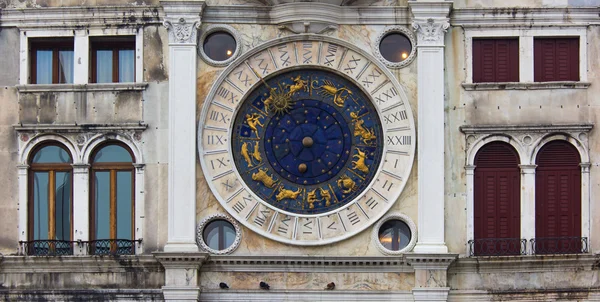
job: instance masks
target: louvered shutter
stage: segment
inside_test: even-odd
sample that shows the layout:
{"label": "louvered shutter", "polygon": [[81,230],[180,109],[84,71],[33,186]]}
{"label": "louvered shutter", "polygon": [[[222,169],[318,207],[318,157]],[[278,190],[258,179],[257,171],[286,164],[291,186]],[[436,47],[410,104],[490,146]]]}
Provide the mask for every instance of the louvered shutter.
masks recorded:
{"label": "louvered shutter", "polygon": [[518,39],[473,39],[473,82],[519,82],[518,44]]}
{"label": "louvered shutter", "polygon": [[559,81],[579,81],[579,38],[536,38],[534,41],[534,81],[538,82]]}

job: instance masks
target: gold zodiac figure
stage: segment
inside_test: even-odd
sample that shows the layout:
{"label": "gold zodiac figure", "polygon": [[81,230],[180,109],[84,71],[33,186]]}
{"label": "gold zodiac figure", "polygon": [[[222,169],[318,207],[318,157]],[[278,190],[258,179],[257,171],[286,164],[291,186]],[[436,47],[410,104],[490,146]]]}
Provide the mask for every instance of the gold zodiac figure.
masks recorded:
{"label": "gold zodiac figure", "polygon": [[323,198],[321,199],[326,201],[326,204],[325,204],[327,207],[331,205],[331,200],[332,198],[330,192],[321,188],[319,188],[320,189],[321,197]]}
{"label": "gold zodiac figure", "polygon": [[297,191],[287,190],[289,189],[284,189],[282,185],[280,188],[279,186],[279,192],[276,196],[276,200],[279,201],[283,200],[284,199],[295,199],[299,196],[298,195],[302,193],[302,189],[300,188],[297,189]]}
{"label": "gold zodiac figure", "polygon": [[260,153],[259,150],[259,144],[257,141],[254,146],[254,150],[252,154],[252,156],[258,163],[262,162],[262,158]]}
{"label": "gold zodiac figure", "polygon": [[277,95],[276,88],[268,88],[270,89],[270,93],[268,97],[263,102],[264,106],[264,110],[267,115],[269,113],[269,109],[272,105],[274,97]]}
{"label": "gold zodiac figure", "polygon": [[309,205],[309,209],[314,209],[314,204],[317,200],[318,202],[317,196],[316,189],[315,189],[311,191],[307,191],[307,202]]}
{"label": "gold zodiac figure", "polygon": [[373,140],[376,138],[374,131],[363,126],[364,122],[364,120],[362,119],[358,119],[358,115],[354,112],[351,112],[350,115],[352,119],[353,119],[355,123],[354,136],[360,136],[364,144],[368,144]]}
{"label": "gold zodiac figure", "polygon": [[340,188],[342,189],[342,193],[346,194],[357,190],[357,188],[355,182],[350,178],[346,175],[342,175],[340,179],[338,179],[337,183]]}
{"label": "gold zodiac figure", "polygon": [[258,132],[257,125],[261,127],[264,127],[262,123],[258,120],[263,117],[262,116],[262,115],[256,113],[252,113],[252,115],[248,114],[246,114],[246,121],[249,126],[255,134],[257,138],[260,138],[258,134]]}
{"label": "gold zodiac figure", "polygon": [[254,145],[254,152],[250,153],[249,149],[249,145],[252,146],[252,142],[244,142],[241,147],[241,154],[244,159],[248,165],[248,167],[253,167],[253,163],[255,162],[251,159],[255,160],[258,165],[262,162],[262,159],[261,155],[259,151],[259,144],[257,141]]}
{"label": "gold zodiac figure", "polygon": [[253,166],[252,161],[249,155],[248,147],[248,143],[246,142],[244,142],[241,147],[241,154],[248,165],[248,167],[252,167]]}
{"label": "gold zodiac figure", "polygon": [[[311,87],[314,89],[320,89],[319,94],[322,95],[333,96],[333,103],[339,107],[344,107],[347,97],[353,93],[345,87],[336,88],[333,83],[327,80],[324,80],[324,85],[316,87]],[[344,96],[344,92],[346,93]],[[315,82],[311,83],[314,84]]]}
{"label": "gold zodiac figure", "polygon": [[357,148],[357,154],[353,154],[353,158],[355,157],[359,158],[355,161],[352,161],[353,166],[352,169],[357,169],[362,172],[364,173],[368,173],[370,169],[366,166],[365,161],[367,157],[366,153]]}
{"label": "gold zodiac figure", "polygon": [[290,85],[288,85],[289,90],[288,95],[291,96],[296,92],[302,89],[304,89],[304,91],[307,91],[308,87],[306,86],[307,82],[308,81],[302,80],[300,75],[299,75],[295,78],[293,78],[294,84]]}
{"label": "gold zodiac figure", "polygon": [[273,179],[273,177],[268,175],[266,169],[259,169],[258,172],[252,174],[252,178],[254,181],[258,181],[262,182],[264,186],[268,188],[272,188],[275,186],[276,180]]}

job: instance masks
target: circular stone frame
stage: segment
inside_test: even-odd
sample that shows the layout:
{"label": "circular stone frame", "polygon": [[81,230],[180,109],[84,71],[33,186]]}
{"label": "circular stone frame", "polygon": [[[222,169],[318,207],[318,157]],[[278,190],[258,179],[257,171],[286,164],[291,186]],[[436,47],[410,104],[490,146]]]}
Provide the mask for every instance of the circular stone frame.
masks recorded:
{"label": "circular stone frame", "polygon": [[[240,36],[238,32],[232,27],[228,25],[208,25],[200,37],[198,45],[198,53],[203,60],[207,63],[212,66],[219,67],[223,67],[228,65],[236,59],[241,53],[241,45],[242,41]],[[236,43],[236,47],[234,52],[231,57],[223,61],[217,61],[210,58],[204,51],[204,43],[207,37],[212,34],[221,31],[226,32],[231,35],[234,39]]]}
{"label": "circular stone frame", "polygon": [[[198,245],[204,250],[210,253],[210,254],[221,255],[231,254],[234,251],[239,247],[241,240],[241,229],[239,225],[236,220],[224,214],[219,213],[217,214],[213,214],[205,218],[198,224],[197,229],[196,240]],[[207,225],[211,222],[219,219],[225,220],[232,224],[235,230],[236,235],[233,243],[227,248],[223,250],[216,250],[211,248],[204,242],[203,235],[204,230]]]}
{"label": "circular stone frame", "polygon": [[[405,27],[401,26],[393,26],[389,27],[386,27],[383,31],[379,33],[373,45],[374,45],[373,54],[374,52],[375,57],[388,67],[391,68],[402,68],[408,66],[415,59],[416,55],[416,39],[414,35],[410,30]],[[400,62],[391,62],[384,58],[380,51],[380,44],[384,37],[393,33],[398,33],[406,36],[409,40],[412,46],[411,51],[408,57],[404,60]]]}
{"label": "circular stone frame", "polygon": [[[386,255],[400,255],[412,251],[412,250],[416,244],[417,238],[417,228],[414,222],[407,215],[397,212],[389,213],[379,220],[374,226],[371,236],[374,243],[381,252]],[[409,227],[411,234],[411,238],[407,246],[401,250],[395,251],[390,250],[384,247],[379,240],[379,231],[383,224],[390,220],[399,220],[405,223]]]}

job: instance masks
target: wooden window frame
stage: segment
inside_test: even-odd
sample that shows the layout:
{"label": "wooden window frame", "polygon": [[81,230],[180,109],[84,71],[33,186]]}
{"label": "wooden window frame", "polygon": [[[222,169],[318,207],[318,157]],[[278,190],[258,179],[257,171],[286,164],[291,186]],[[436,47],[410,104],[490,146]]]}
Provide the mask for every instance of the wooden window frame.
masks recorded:
{"label": "wooden window frame", "polygon": [[[518,37],[474,37],[472,40],[472,79],[473,83],[520,82],[519,68],[520,66],[519,57],[519,41]],[[494,55],[493,59],[494,79],[490,80],[484,79],[483,70],[483,56],[480,44],[485,41],[490,41],[494,42]],[[508,49],[509,63],[508,78],[498,80],[497,76],[498,62],[498,52],[497,47],[499,42],[505,42],[509,43]]]}
{"label": "wooden window frame", "polygon": [[73,174],[72,163],[32,163],[33,158],[42,148],[50,146],[56,146],[62,149],[68,153],[72,162],[72,156],[68,149],[58,143],[44,143],[34,149],[31,153],[29,160],[30,165],[28,175],[28,231],[28,240],[31,241],[35,240],[34,235],[35,220],[34,213],[34,176],[35,172],[49,172],[49,181],[48,208],[48,240],[56,240],[56,212],[56,198],[54,190],[49,189],[55,187],[55,176],[56,172],[71,172],[70,209],[70,238],[73,239]]}
{"label": "wooden window frame", "polygon": [[29,40],[30,66],[30,84],[37,84],[37,50],[52,50],[52,84],[68,84],[59,82],[59,51],[74,51],[74,38],[32,38]]}
{"label": "wooden window frame", "polygon": [[[581,80],[580,59],[580,36],[574,36],[550,37],[540,36],[538,37],[534,37],[533,50],[534,48],[534,82],[549,82],[572,81],[576,82]],[[557,49],[556,41],[561,40],[565,41],[570,39],[570,47],[574,47],[574,49],[569,49],[571,55],[567,59],[569,66],[569,74],[568,79],[559,79],[559,73],[557,69],[559,65],[556,61],[558,60],[557,55],[555,54],[554,68],[553,75],[554,79],[547,81],[545,77],[547,74],[543,72],[543,59],[544,57],[543,52],[545,49],[540,41],[545,40],[554,40],[555,42],[553,51],[556,53]]]}
{"label": "wooden window frame", "polygon": [[119,50],[130,50],[134,51],[133,70],[133,82],[135,82],[136,74],[136,65],[135,52],[136,46],[135,36],[124,36],[122,37],[119,36],[115,37],[90,37],[90,55],[91,59],[90,64],[90,72],[89,79],[90,83],[97,83],[97,51],[102,50],[112,50],[112,83],[119,83]]}
{"label": "wooden window frame", "polygon": [[[91,173],[90,178],[90,217],[89,236],[90,240],[112,240],[119,239],[134,240],[135,234],[135,168],[133,164],[135,163],[135,158],[133,153],[128,146],[120,142],[109,142],[97,147],[91,155],[89,159],[93,160],[97,153],[106,147],[113,145],[117,145],[128,151],[132,159],[131,162],[96,163],[92,162],[90,166]],[[95,172],[108,172],[110,173],[110,204],[109,208],[110,215],[109,219],[110,233],[109,238],[96,238],[95,220],[96,220],[95,206],[97,202],[95,198],[95,192],[96,188],[94,179],[95,177]],[[123,171],[131,171],[131,226],[131,238],[117,238],[117,199],[116,195],[117,191],[117,173]],[[117,252],[118,247],[116,242],[112,242],[110,246],[111,253]],[[135,252],[135,246],[132,246],[132,252]],[[94,251],[94,245],[90,249]]]}

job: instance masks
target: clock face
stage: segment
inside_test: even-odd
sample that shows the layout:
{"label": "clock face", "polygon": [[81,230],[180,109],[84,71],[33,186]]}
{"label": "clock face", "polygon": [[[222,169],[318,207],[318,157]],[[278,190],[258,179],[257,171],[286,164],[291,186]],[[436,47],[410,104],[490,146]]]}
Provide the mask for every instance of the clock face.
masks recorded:
{"label": "clock face", "polygon": [[245,226],[269,238],[288,243],[304,245],[319,245],[341,240],[359,232],[378,220],[396,201],[404,186],[413,163],[414,145],[414,123],[409,105],[401,88],[387,71],[366,54],[348,45],[321,37],[317,40],[310,36],[301,35],[281,42],[274,41],[246,54],[225,70],[215,83],[205,103],[199,126],[199,152],[204,174],[214,194],[225,209]]}

